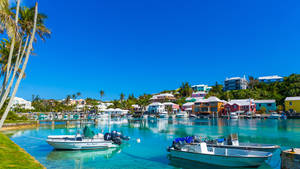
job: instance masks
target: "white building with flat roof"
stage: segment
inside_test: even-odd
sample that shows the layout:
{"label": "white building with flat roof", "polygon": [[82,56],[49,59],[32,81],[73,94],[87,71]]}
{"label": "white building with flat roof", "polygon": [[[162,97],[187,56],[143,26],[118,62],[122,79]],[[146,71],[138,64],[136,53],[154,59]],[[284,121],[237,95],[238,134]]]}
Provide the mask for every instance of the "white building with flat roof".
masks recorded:
{"label": "white building with flat roof", "polygon": [[209,85],[201,84],[197,84],[199,85],[194,85],[190,87],[192,88],[194,92],[203,92],[208,93],[209,91],[212,87],[207,86]]}
{"label": "white building with flat roof", "polygon": [[32,108],[31,102],[24,99],[22,98],[16,97],[13,99],[12,108],[20,107],[18,108],[33,110],[34,108],[33,106]]}
{"label": "white building with flat roof", "polygon": [[232,90],[236,90],[247,89],[248,85],[248,82],[246,78],[245,79],[245,75],[243,78],[239,77],[226,78],[224,82],[224,89],[225,91]]}
{"label": "white building with flat roof", "polygon": [[283,81],[283,77],[276,75],[272,75],[274,76],[268,76],[258,77],[259,82],[268,83],[278,82],[282,82]]}

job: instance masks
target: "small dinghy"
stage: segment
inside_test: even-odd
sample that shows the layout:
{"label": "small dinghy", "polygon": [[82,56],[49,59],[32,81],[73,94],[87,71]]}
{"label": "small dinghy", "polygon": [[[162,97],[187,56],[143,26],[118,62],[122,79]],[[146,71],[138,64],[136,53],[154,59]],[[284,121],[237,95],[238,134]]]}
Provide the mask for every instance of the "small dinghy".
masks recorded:
{"label": "small dinghy", "polygon": [[210,139],[206,139],[207,146],[210,147],[229,148],[236,149],[249,150],[262,151],[269,152],[273,152],[277,149],[281,147],[277,145],[267,144],[248,143],[239,143],[238,137],[237,134],[232,134],[227,137],[228,138]]}
{"label": "small dinghy", "polygon": [[204,141],[193,145],[193,137],[186,137],[188,138],[178,139],[174,140],[172,146],[167,149],[170,153],[171,157],[174,157],[189,160],[205,163],[213,165],[232,167],[257,167],[264,163],[268,158],[272,156],[272,153],[259,151],[244,150],[227,148],[207,147],[207,145]]}
{"label": "small dinghy", "polygon": [[95,134],[89,127],[85,126],[83,130],[83,136],[79,133],[75,135],[58,135],[48,136],[47,140],[46,140],[48,144],[52,146],[56,149],[67,150],[75,150],[96,149],[105,149],[110,148],[117,147],[122,144],[122,140],[129,140],[130,138],[126,136],[124,136],[120,133],[116,131],[112,131],[111,133],[107,133],[104,135],[101,133]]}

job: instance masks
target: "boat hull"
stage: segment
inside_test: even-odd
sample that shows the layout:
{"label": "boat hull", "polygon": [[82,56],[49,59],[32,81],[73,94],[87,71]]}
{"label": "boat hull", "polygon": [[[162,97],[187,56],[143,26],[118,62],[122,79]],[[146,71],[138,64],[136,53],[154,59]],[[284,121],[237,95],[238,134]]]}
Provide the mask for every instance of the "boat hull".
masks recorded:
{"label": "boat hull", "polygon": [[252,145],[254,146],[248,145],[250,146],[245,145],[240,146],[226,145],[219,145],[211,144],[207,144],[208,147],[226,148],[235,149],[247,150],[260,151],[269,152],[273,152],[279,148],[281,147],[275,145],[273,146],[256,146]]}
{"label": "boat hull", "polygon": [[268,159],[268,157],[241,157],[229,156],[225,156],[209,154],[197,153],[191,152],[187,152],[175,150],[170,150],[170,153],[171,157],[174,157],[189,160],[196,161],[201,163],[205,163],[213,165],[223,166],[232,167],[256,167],[261,165],[264,161]]}
{"label": "boat hull", "polygon": [[57,141],[47,140],[47,143],[52,146],[56,149],[61,150],[79,150],[96,149],[105,149],[109,148],[118,147],[118,145],[114,144],[113,143],[113,142],[108,141],[90,142],[71,141],[69,142]]}

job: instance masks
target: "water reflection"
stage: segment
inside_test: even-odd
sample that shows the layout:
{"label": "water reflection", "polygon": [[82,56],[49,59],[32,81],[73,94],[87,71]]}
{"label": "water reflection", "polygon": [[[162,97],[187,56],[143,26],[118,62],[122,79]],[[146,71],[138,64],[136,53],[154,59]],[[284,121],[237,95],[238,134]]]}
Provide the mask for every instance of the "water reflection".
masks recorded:
{"label": "water reflection", "polygon": [[98,158],[103,158],[107,159],[112,157],[114,154],[119,153],[120,153],[122,148],[120,147],[116,147],[118,148],[101,149],[97,150],[84,150],[72,151],[68,151],[54,150],[50,152],[47,156],[47,160],[57,161],[58,160],[80,160],[86,161],[90,160],[92,161]]}

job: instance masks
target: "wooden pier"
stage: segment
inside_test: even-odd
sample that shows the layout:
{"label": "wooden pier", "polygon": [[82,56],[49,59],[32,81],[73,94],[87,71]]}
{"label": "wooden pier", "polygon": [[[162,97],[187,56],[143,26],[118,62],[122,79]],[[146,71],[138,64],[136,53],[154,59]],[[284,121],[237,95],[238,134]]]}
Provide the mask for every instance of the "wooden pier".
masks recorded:
{"label": "wooden pier", "polygon": [[300,148],[294,148],[292,149],[287,150],[283,151],[282,150],[281,157],[281,169],[300,169]]}

